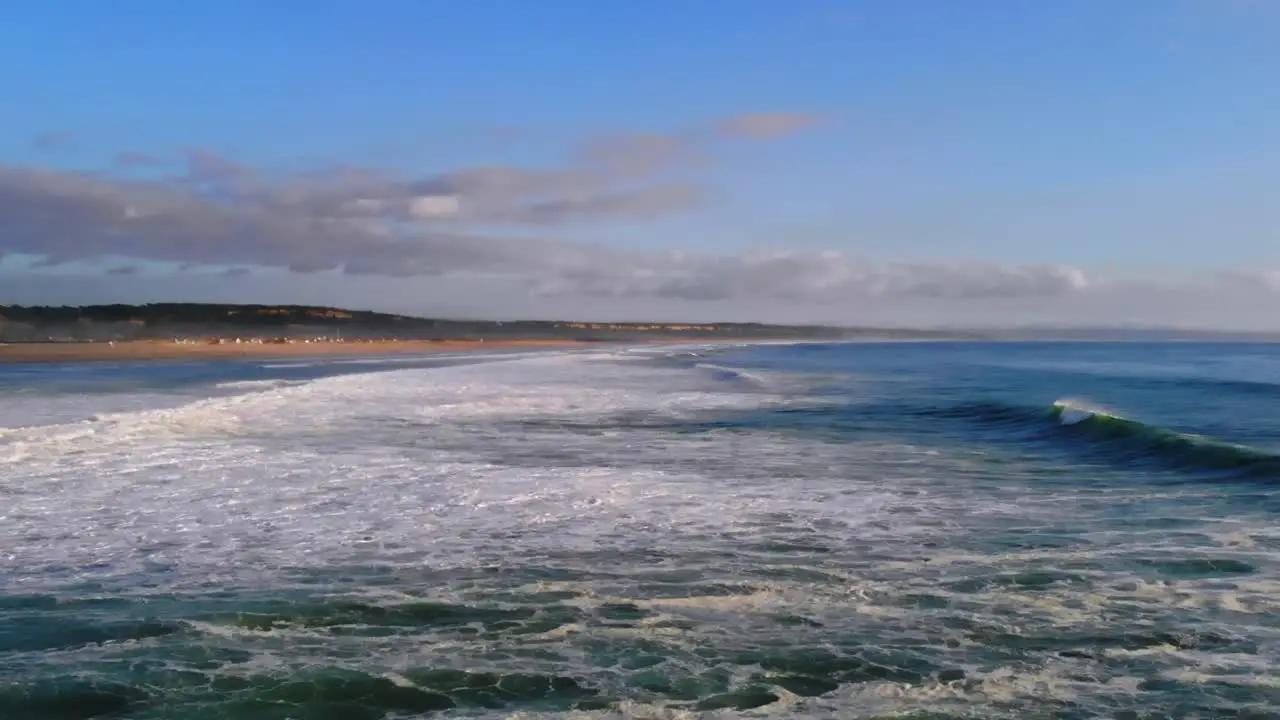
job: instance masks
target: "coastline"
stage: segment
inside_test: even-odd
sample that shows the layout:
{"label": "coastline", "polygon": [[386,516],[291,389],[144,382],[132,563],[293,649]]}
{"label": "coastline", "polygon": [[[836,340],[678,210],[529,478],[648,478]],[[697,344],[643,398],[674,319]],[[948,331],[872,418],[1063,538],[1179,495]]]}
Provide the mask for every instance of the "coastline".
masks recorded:
{"label": "coastline", "polygon": [[43,363],[113,362],[331,356],[351,356],[503,350],[525,348],[565,348],[604,345],[631,344],[567,339],[453,339],[449,340],[425,340],[325,341],[282,343],[180,343],[164,340],[136,340],[112,342],[24,343],[0,344],[0,364]]}

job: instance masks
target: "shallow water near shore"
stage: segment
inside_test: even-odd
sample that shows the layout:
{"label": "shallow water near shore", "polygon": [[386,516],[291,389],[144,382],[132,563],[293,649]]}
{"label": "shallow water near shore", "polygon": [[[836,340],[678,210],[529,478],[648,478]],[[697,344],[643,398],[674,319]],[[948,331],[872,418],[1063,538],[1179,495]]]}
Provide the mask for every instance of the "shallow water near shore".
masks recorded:
{"label": "shallow water near shore", "polygon": [[130,718],[697,717],[1274,717],[1280,714],[1280,529],[1280,348],[1247,344],[856,344],[610,349],[337,361],[5,366],[0,377],[0,718]]}

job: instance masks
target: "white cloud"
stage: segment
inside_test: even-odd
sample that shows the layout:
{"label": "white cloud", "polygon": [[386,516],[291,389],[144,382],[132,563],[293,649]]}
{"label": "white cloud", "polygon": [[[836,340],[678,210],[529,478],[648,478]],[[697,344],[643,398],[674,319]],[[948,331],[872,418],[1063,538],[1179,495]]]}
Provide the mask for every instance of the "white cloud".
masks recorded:
{"label": "white cloud", "polygon": [[1280,269],[1262,268],[1251,268],[1249,269],[1234,269],[1221,272],[1219,276],[1223,281],[1243,287],[1260,289],[1275,293],[1280,293]]}
{"label": "white cloud", "polygon": [[[437,276],[426,282],[416,276],[352,275],[333,271],[299,275],[280,270],[217,272],[194,270],[180,275],[139,269],[127,278],[54,269],[0,275],[0,303],[72,303],[190,301],[324,304],[438,316],[482,318],[573,318],[603,320],[818,322],[853,325],[937,327],[942,326],[986,327],[1031,324],[1106,326],[1134,324],[1248,330],[1280,330],[1280,291],[1249,286],[1212,273],[1167,277],[1155,283],[1122,276],[1091,277],[1088,287],[1068,292],[1008,297],[976,297],[964,290],[965,299],[906,294],[829,294],[816,302],[796,292],[785,302],[772,295],[751,292],[723,299],[684,300],[698,293],[632,295],[556,293],[530,295],[526,276],[475,273]],[[865,266],[885,273],[889,266],[865,262]]]}
{"label": "white cloud", "polygon": [[[422,177],[404,177],[372,169],[340,168],[322,172],[284,174],[246,165],[204,149],[186,153],[179,175],[144,179],[98,171],[72,172],[0,164],[0,255],[18,253],[41,256],[50,264],[98,260],[109,257],[216,265],[259,265],[307,271],[346,268],[362,273],[398,275],[474,271],[512,270],[512,263],[533,262],[546,255],[552,243],[485,235],[497,227],[515,231],[608,221],[640,221],[696,209],[707,202],[706,190],[685,175],[734,130],[718,130],[720,124],[757,126],[759,120],[729,118],[703,132],[606,135],[590,139],[561,167],[480,166],[459,168]],[[763,139],[803,128],[803,122],[772,120],[769,133],[753,133]],[[157,157],[126,151],[115,166],[137,166],[142,158],[160,163]],[[584,252],[566,245],[549,253],[553,257]],[[449,234],[440,234],[437,220],[456,220]]]}
{"label": "white cloud", "polygon": [[750,252],[739,256],[704,256],[682,253],[617,256],[580,266],[562,267],[545,277],[534,289],[541,295],[588,295],[618,297],[663,297],[694,301],[764,299],[803,304],[837,304],[871,299],[912,297],[954,301],[994,298],[1055,297],[1086,290],[1092,282],[1082,269],[1063,266],[1022,266],[983,262],[909,262],[879,263],[833,251],[807,252],[778,250]]}
{"label": "white cloud", "polygon": [[459,213],[461,205],[459,197],[455,195],[445,195],[441,196],[425,196],[413,199],[410,206],[410,214],[416,218],[449,217],[455,216]]}
{"label": "white cloud", "polygon": [[[322,172],[284,174],[251,167],[203,150],[189,153],[181,175],[167,177],[60,171],[0,164],[0,255],[35,257],[42,268],[90,264],[114,269],[114,277],[63,285],[23,284],[11,275],[0,282],[0,302],[28,301],[58,291],[69,301],[126,300],[150,286],[169,300],[196,299],[197,284],[189,278],[169,286],[144,271],[149,262],[215,270],[201,292],[225,288],[223,299],[245,299],[237,288],[279,288],[308,302],[360,304],[357,288],[396,311],[425,311],[424,304],[444,302],[443,286],[484,312],[503,315],[600,313],[750,319],[930,323],[1085,318],[1099,321],[1168,316],[1175,309],[1188,319],[1249,297],[1255,312],[1280,298],[1280,271],[1257,268],[1151,279],[1058,264],[1015,264],[973,259],[881,261],[830,250],[763,249],[734,254],[632,250],[568,241],[559,228],[580,229],[607,221],[631,223],[690,210],[709,202],[709,191],[692,179],[725,139],[765,139],[797,131],[815,122],[811,115],[765,114],[724,119],[695,132],[614,134],[589,139],[560,167],[475,166],[409,178],[369,169],[343,168]],[[139,153],[122,153],[130,166],[159,167],[163,160]]]}
{"label": "white cloud", "polygon": [[[674,207],[696,193],[663,185],[635,188],[605,186],[593,192],[577,177],[578,170],[534,171],[517,168],[470,168],[418,181],[397,180],[368,173],[261,180],[265,173],[202,155],[198,165],[212,169],[212,177],[186,175],[174,181],[139,182],[102,176],[0,166],[0,252],[42,257],[44,265],[90,261],[160,261],[194,266],[282,268],[298,273],[325,273],[396,278],[497,277],[547,302],[569,297],[648,302],[772,304],[812,314],[815,308],[882,307],[886,301],[932,304],[947,314],[993,302],[1060,302],[1144,286],[1142,279],[1096,273],[1066,264],[1012,264],[973,260],[877,262],[843,252],[767,249],[735,254],[629,251],[524,233],[487,235],[476,228],[505,222],[515,229],[545,227],[557,219],[638,218]],[[1272,292],[1280,290],[1280,272],[1252,270],[1214,277],[1172,279],[1179,288],[1198,281],[1206,287],[1248,286]],[[451,192],[422,193],[423,186],[446,188]],[[439,222],[443,217],[455,220],[445,232]]]}

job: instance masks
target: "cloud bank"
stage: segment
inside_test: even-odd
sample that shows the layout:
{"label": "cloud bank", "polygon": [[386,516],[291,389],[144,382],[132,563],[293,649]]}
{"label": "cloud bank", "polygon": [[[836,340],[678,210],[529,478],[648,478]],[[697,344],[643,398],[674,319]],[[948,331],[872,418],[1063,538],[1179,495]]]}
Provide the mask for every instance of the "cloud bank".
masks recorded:
{"label": "cloud bank", "polygon": [[[795,113],[762,113],[723,118],[672,133],[610,133],[584,139],[555,167],[492,165],[455,168],[417,177],[372,168],[344,167],[290,173],[250,165],[208,150],[191,150],[176,158],[135,150],[117,152],[109,169],[78,172],[0,164],[0,255],[33,258],[39,267],[97,265],[105,277],[134,282],[141,263],[168,262],[185,269],[213,268],[224,279],[242,276],[252,268],[287,271],[296,275],[336,274],[352,278],[502,282],[529,297],[552,303],[560,298],[725,304],[836,307],[892,300],[949,304],[1015,300],[1043,302],[1114,290],[1117,280],[1065,265],[1014,265],[980,261],[874,262],[843,252],[760,249],[733,255],[686,252],[645,252],[563,239],[584,229],[607,234],[610,225],[631,224],[693,212],[713,203],[716,195],[703,181],[703,171],[725,154],[806,131],[820,121],[815,115]],[[1217,280],[1270,292],[1280,291],[1280,274],[1251,270]]]}

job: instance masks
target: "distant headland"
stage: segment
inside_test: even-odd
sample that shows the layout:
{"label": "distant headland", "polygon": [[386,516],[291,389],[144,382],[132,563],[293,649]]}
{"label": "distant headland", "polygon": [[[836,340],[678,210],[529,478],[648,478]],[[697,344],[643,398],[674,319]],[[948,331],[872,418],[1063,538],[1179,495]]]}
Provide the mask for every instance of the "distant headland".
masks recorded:
{"label": "distant headland", "polygon": [[816,325],[782,325],[754,323],[591,322],[526,320],[502,321],[439,319],[317,306],[181,303],[161,303],[138,305],[46,306],[0,306],[0,343],[97,342],[143,340],[222,341],[235,339],[280,342],[311,340],[535,340],[622,341],[653,339],[789,339],[838,340],[870,336],[892,338],[928,338],[955,337],[955,333],[933,331],[858,329]]}
{"label": "distant headland", "polygon": [[142,305],[42,306],[0,306],[0,362],[71,362],[100,360],[187,359],[289,355],[323,355],[473,350],[602,343],[753,341],[832,341],[866,339],[954,339],[956,334],[928,331],[855,329],[814,325],[776,325],[756,323],[668,323],[549,321],[496,321],[437,319],[317,306],[172,303]]}
{"label": "distant headland", "polygon": [[644,343],[790,341],[795,342],[973,340],[1027,342],[1131,341],[1236,341],[1275,342],[1277,334],[1125,327],[1103,328],[1030,327],[980,330],[880,328],[730,322],[706,323],[440,319],[320,306],[192,303],[156,303],[137,305],[40,306],[0,305],[0,362],[25,362],[240,357],[283,355],[326,355],[494,349],[591,343]]}

